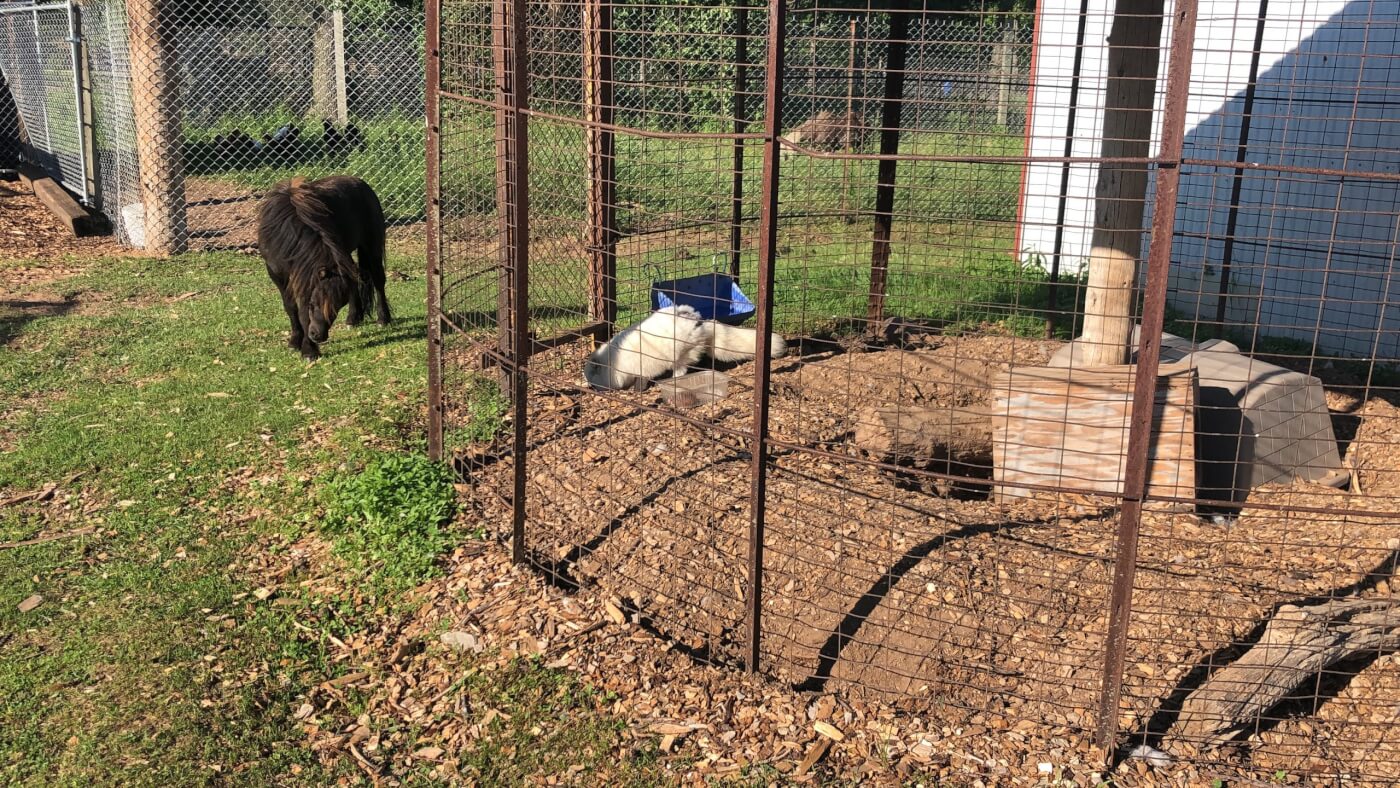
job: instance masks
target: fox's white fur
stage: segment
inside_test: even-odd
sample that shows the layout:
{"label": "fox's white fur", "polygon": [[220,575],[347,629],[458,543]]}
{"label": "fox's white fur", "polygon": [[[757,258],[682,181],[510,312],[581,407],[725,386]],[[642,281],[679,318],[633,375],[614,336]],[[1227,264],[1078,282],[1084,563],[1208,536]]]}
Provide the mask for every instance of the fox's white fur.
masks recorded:
{"label": "fox's white fur", "polygon": [[[756,330],[702,319],[694,307],[675,305],[656,311],[640,322],[622,331],[590,355],[584,366],[584,378],[589,385],[602,389],[644,388],[648,382],[669,371],[678,376],[707,356],[722,362],[738,361],[753,358],[756,354],[758,335]],[[775,334],[771,338],[771,354],[775,359],[786,354],[787,346],[783,338]]]}

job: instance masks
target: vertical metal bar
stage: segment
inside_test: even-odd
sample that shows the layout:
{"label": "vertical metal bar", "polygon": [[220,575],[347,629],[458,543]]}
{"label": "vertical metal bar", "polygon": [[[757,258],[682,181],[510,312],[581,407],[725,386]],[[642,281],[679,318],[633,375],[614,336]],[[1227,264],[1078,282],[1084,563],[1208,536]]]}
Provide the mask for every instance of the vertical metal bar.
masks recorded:
{"label": "vertical metal bar", "polygon": [[616,321],[617,303],[616,288],[617,198],[614,119],[615,115],[613,59],[612,0],[586,0],[584,4],[583,37],[584,102],[586,131],[587,163],[589,178],[587,247],[589,271],[589,313],[593,320],[607,323],[610,334]]}
{"label": "vertical metal bar", "polygon": [[88,150],[85,143],[86,129],[88,125],[83,96],[82,71],[83,56],[79,9],[75,1],[67,4],[68,42],[70,46],[70,54],[75,112],[76,141],[81,187],[81,202],[85,205],[92,205],[89,185],[89,165]]}
{"label": "vertical metal bar", "polygon": [[[854,100],[856,67],[855,60],[857,29],[857,19],[853,17],[849,20],[846,101],[846,110],[843,122],[845,129],[842,151],[847,154],[851,154],[853,139],[856,132],[854,126]],[[850,158],[843,158],[840,195],[838,210],[845,222],[853,223],[855,218],[850,211]]]}
{"label": "vertical metal bar", "polygon": [[1161,131],[1160,160],[1156,175],[1146,289],[1144,295],[1127,449],[1123,502],[1117,534],[1116,554],[1096,743],[1110,756],[1117,732],[1118,714],[1136,568],[1142,507],[1147,488],[1148,457],[1154,427],[1162,330],[1175,224],[1196,22],[1197,0],[1176,0]]}
{"label": "vertical metal bar", "polygon": [[779,138],[782,122],[785,48],[786,0],[768,0],[769,24],[765,94],[764,145],[760,205],[760,229],[757,292],[757,342],[755,363],[754,430],[752,445],[749,548],[748,629],[749,639],[746,666],[749,672],[757,672],[761,650],[763,562],[766,498],[770,398],[771,344],[768,340],[773,326],[773,288],[777,248],[780,161]]}
{"label": "vertical metal bar", "polygon": [[[32,15],[34,31],[34,44],[36,63],[40,71],[40,80],[41,84],[45,82],[44,69],[44,59],[41,47],[42,35],[39,17],[40,10],[35,9]],[[50,154],[54,152],[52,141],[50,120],[47,99],[39,102],[44,120],[45,143],[44,150]]]}
{"label": "vertical metal bar", "polygon": [[[1072,165],[1067,161],[1062,166],[1058,197],[1054,238],[1048,292],[1047,338],[1054,338],[1059,307],[1059,283],[1070,177]],[[1068,160],[1074,154],[1075,134],[1082,69],[1082,65],[1089,7],[1089,0],[1081,0],[1073,59],[1063,155]]]}
{"label": "vertical metal bar", "polygon": [[[513,344],[511,257],[513,230],[509,208],[513,204],[512,187],[509,174],[513,168],[513,153],[511,143],[511,119],[509,109],[512,92],[512,79],[509,55],[510,0],[492,0],[492,45],[495,86],[496,193],[499,233],[497,256],[498,286],[497,313],[497,345],[502,358],[511,358]],[[508,371],[503,366],[502,370],[508,377],[502,380],[502,386],[509,386]]]}
{"label": "vertical metal bar", "polygon": [[1218,289],[1215,323],[1223,328],[1227,315],[1231,274],[1242,192],[1245,158],[1247,153],[1260,66],[1262,45],[1267,22],[1268,0],[1260,0],[1248,80],[1243,102],[1235,161],[1239,164],[1234,170]]}
{"label": "vertical metal bar", "polygon": [[887,62],[882,105],[880,151],[881,157],[878,168],[868,306],[868,331],[876,332],[884,317],[888,270],[891,250],[892,217],[895,194],[896,160],[893,156],[898,153],[902,115],[909,18],[907,3],[902,0],[890,0],[888,13]]}
{"label": "vertical metal bar", "polygon": [[528,0],[511,0],[511,88],[510,95],[511,171],[507,176],[512,185],[511,222],[514,228],[511,251],[512,295],[512,361],[511,368],[514,429],[513,464],[514,477],[512,558],[517,564],[526,562],[526,504],[528,416],[527,411],[527,368],[531,345],[528,329],[528,250],[529,244],[528,135],[526,112],[528,108]]}
{"label": "vertical metal bar", "polygon": [[444,429],[442,371],[441,232],[441,199],[440,182],[441,160],[441,118],[440,99],[441,77],[441,0],[427,0],[425,7],[425,35],[426,69],[425,104],[427,123],[426,162],[426,197],[427,205],[426,232],[427,282],[428,396],[428,456],[435,461],[442,460]]}
{"label": "vertical metal bar", "polygon": [[102,195],[94,124],[93,97],[93,80],[90,48],[84,31],[86,22],[78,5],[74,27],[78,40],[76,58],[79,96],[78,103],[80,110],[80,143],[84,155],[83,178],[90,207],[98,208],[102,206]]}
{"label": "vertical metal bar", "polygon": [[742,226],[744,219],[743,190],[744,184],[744,140],[737,136],[746,133],[749,121],[747,117],[748,45],[747,38],[749,33],[747,0],[739,0],[735,20],[735,71],[733,93],[733,129],[736,136],[733,142],[733,178],[731,196],[730,258],[729,274],[737,279],[740,273],[742,238]]}

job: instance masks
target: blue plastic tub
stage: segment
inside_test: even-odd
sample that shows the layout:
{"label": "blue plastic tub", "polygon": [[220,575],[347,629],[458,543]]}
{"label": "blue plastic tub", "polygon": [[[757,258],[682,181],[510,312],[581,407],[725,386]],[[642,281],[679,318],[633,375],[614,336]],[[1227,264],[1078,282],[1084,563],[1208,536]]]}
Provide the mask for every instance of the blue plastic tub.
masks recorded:
{"label": "blue plastic tub", "polygon": [[673,305],[693,306],[704,320],[714,320],[728,324],[737,325],[756,313],[755,306],[741,290],[732,276],[720,273],[711,273],[679,279],[653,282],[651,293],[652,306],[655,311]]}

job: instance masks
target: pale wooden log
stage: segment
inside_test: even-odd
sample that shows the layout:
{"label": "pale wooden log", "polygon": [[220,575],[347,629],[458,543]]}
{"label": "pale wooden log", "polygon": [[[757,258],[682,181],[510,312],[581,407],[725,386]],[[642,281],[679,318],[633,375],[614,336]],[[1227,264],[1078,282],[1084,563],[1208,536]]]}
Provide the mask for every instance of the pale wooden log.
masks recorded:
{"label": "pale wooden log", "polygon": [[[1095,200],[1095,218],[1086,295],[1083,335],[1086,345],[1083,365],[1092,367],[1118,365],[1128,363],[1132,324],[1133,291],[1141,245],[1148,174],[1147,164],[1106,161],[1099,164]],[[1146,158],[1150,150],[1152,110],[1159,62],[1163,0],[1117,0],[1109,39],[1108,72],[1101,153],[1105,159]]]}
{"label": "pale wooden log", "polygon": [[1252,726],[1262,715],[1319,672],[1350,657],[1400,648],[1400,613],[1392,599],[1348,599],[1311,606],[1283,605],[1273,617],[1259,642],[1228,667],[1221,670],[1188,696],[1169,735],[1169,740],[1185,740],[1204,745],[1220,744]]}

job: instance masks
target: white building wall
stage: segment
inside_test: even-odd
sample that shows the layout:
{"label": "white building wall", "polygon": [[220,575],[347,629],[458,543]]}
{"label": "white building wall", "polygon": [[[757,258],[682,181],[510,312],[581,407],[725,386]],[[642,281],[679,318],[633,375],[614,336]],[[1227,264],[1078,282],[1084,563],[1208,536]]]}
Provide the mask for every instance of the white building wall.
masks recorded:
{"label": "white building wall", "polygon": [[[1400,288],[1394,281],[1400,183],[1359,177],[1336,178],[1245,169],[1243,174],[1232,261],[1228,321],[1239,327],[1258,326],[1259,334],[1316,343],[1318,350],[1393,359],[1400,356],[1400,313],[1387,307]],[[1247,163],[1342,169],[1357,173],[1400,171],[1400,4],[1368,0],[1269,0],[1246,158]],[[1226,167],[1184,167],[1173,251],[1171,306],[1188,318],[1214,320],[1235,172],[1234,168],[1259,8],[1258,0],[1201,0],[1188,104],[1186,157],[1226,162]],[[1096,168],[1088,164],[1036,164],[1028,166],[1019,246],[1023,257],[1048,264],[1055,251],[1056,218],[1063,202],[1064,224],[1060,245],[1060,268],[1069,274],[1081,271],[1089,253]],[[1031,156],[1064,156],[1079,0],[1049,0],[1040,12],[1028,145]],[[1111,2],[1090,0],[1072,156],[1098,156]],[[1069,186],[1061,195],[1061,176],[1068,165]],[[1160,90],[1154,128],[1160,127]]]}

